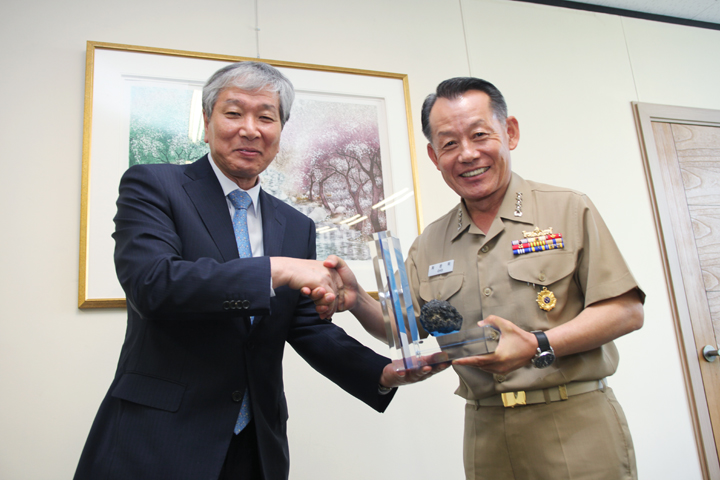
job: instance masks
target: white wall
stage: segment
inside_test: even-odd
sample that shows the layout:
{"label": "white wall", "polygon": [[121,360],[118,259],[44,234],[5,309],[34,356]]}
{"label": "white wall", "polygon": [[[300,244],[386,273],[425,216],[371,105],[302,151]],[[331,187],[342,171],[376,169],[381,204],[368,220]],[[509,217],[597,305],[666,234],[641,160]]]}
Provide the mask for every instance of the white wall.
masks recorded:
{"label": "white wall", "polygon": [[[256,42],[254,1],[248,0],[156,0],[105,2],[30,0],[0,6],[0,106],[0,140],[5,149],[0,159],[6,173],[0,181],[0,477],[7,480],[70,479],[96,410],[112,378],[124,334],[125,316],[121,310],[79,311],[76,306],[85,43],[89,40],[311,63],[409,74],[425,224],[449,210],[457,200],[427,159],[418,119],[422,99],[444,78],[470,74],[491,80],[504,92],[521,128],[521,142],[514,154],[514,168],[526,177],[587,191],[604,216],[647,297],[645,328],[619,341],[622,361],[611,383],[626,411],[635,440],[641,479],[701,478],[654,226],[630,104],[635,101],[720,109],[720,32],[500,0],[369,0],[353,3],[329,0],[258,0],[259,46]],[[286,365],[287,394],[290,405],[292,479],[461,478],[462,400],[452,395],[457,379],[450,372],[402,390],[384,415],[375,414],[328,383],[288,351]],[[381,352],[385,349],[358,329],[350,318],[338,318],[339,323]]]}

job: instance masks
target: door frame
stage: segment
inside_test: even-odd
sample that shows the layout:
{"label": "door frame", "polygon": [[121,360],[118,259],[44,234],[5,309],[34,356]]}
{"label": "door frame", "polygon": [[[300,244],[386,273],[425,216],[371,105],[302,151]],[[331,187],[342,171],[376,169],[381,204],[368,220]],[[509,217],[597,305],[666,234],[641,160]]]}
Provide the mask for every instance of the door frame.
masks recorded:
{"label": "door frame", "polygon": [[698,125],[720,127],[720,111],[644,103],[640,102],[631,102],[636,124],[660,247],[667,287],[672,309],[673,317],[695,437],[704,479],[713,479],[720,478],[720,463],[718,459],[718,448],[713,431],[701,370],[702,345],[698,348],[693,331],[689,305],[684,289],[681,266],[671,221],[670,209],[665,191],[656,141],[652,126],[652,122]]}

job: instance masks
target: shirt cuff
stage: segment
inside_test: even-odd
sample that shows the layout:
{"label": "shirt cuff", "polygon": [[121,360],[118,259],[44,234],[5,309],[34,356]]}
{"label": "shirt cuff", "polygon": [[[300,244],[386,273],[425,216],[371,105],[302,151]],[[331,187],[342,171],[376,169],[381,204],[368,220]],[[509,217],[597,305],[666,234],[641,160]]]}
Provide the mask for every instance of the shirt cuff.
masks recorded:
{"label": "shirt cuff", "polygon": [[378,393],[381,395],[386,395],[392,391],[394,389],[391,387],[385,387],[378,383]]}

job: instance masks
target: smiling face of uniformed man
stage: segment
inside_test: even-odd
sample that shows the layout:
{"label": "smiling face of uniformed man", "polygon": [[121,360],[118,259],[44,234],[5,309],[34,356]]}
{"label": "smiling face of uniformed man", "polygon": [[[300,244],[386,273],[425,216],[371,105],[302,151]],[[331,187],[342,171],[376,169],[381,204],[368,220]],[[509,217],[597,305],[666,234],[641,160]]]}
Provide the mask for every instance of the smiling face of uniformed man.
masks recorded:
{"label": "smiling face of uniformed man", "polygon": [[470,90],[455,98],[438,98],[433,106],[429,116],[432,143],[428,144],[428,154],[448,185],[464,199],[468,208],[486,211],[492,207],[501,203],[512,175],[510,151],[516,148],[519,140],[519,129],[517,120],[513,117],[509,117],[503,122],[496,118],[490,103],[490,98],[486,93],[476,90]]}

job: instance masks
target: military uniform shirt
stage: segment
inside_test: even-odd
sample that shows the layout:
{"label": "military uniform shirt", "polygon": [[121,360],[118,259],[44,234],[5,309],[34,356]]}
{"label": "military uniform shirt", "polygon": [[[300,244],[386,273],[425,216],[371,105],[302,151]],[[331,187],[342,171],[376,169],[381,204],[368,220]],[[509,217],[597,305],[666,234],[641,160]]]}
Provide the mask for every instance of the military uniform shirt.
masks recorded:
{"label": "military uniform shirt", "polygon": [[[427,227],[411,247],[406,263],[415,312],[431,299],[448,300],[464,317],[462,330],[471,328],[488,315],[496,315],[512,322],[526,331],[547,330],[572,320],[586,307],[596,302],[615,297],[637,288],[643,302],[644,295],[637,285],[602,218],[587,196],[572,190],[526,181],[514,172],[502,204],[486,235],[473,222],[463,202]],[[615,344],[610,342],[597,349],[558,358],[549,368],[537,369],[530,364],[506,375],[494,375],[472,367],[454,366],[461,379],[457,394],[468,399],[480,399],[507,391],[536,390],[578,381],[598,380],[616,372],[619,358]],[[561,234],[565,248],[513,255],[512,242],[523,238],[523,232],[537,228]],[[557,305],[550,311],[541,310],[536,299],[544,286],[555,295]],[[454,260],[452,272],[429,277],[429,267],[449,260]]]}

